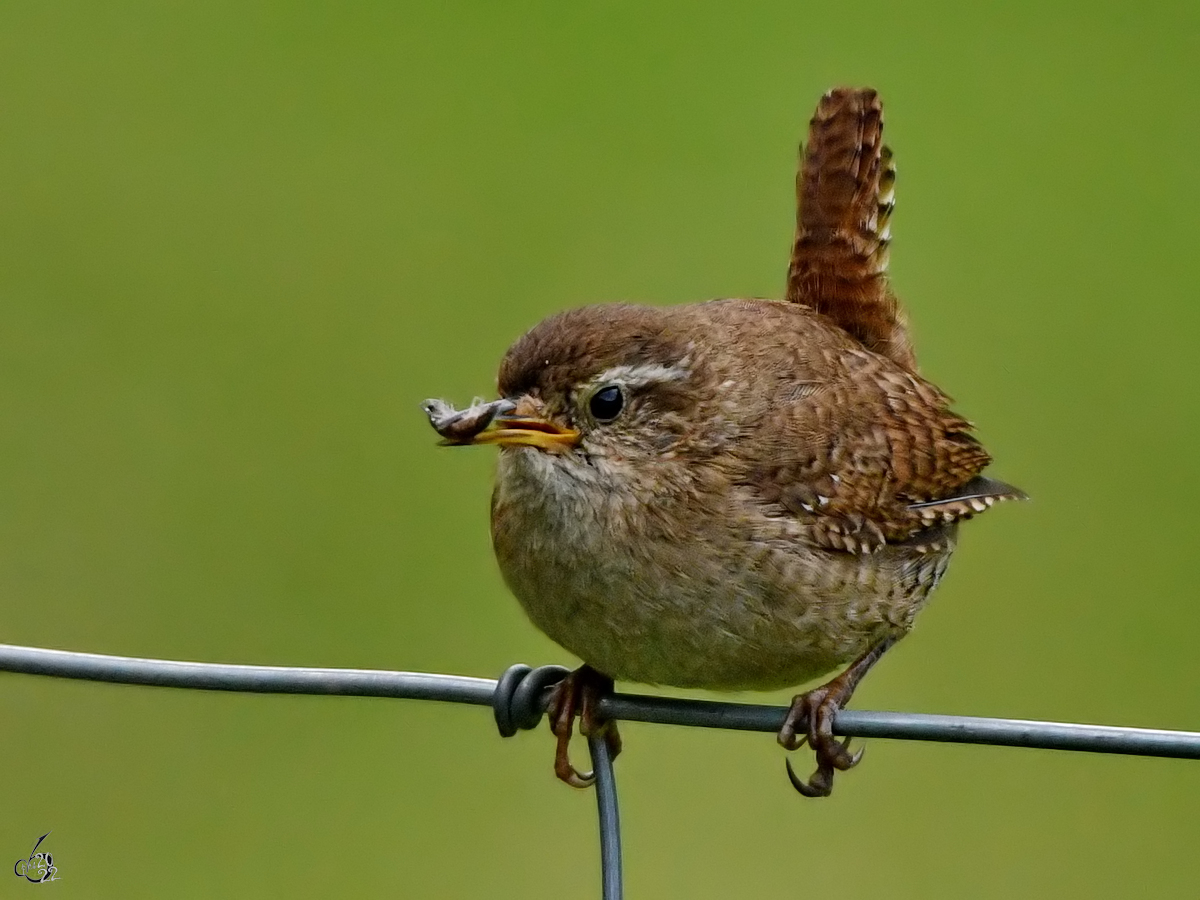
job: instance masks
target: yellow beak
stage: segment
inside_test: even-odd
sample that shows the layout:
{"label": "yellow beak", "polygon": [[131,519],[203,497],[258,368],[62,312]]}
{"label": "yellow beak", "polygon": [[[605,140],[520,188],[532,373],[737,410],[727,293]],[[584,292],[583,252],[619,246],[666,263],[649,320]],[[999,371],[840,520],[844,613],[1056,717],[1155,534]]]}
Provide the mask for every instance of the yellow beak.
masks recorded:
{"label": "yellow beak", "polygon": [[497,416],[488,426],[471,440],[471,444],[498,444],[502,446],[532,446],[542,450],[564,452],[578,445],[581,437],[579,431],[561,427],[545,419],[526,416]]}

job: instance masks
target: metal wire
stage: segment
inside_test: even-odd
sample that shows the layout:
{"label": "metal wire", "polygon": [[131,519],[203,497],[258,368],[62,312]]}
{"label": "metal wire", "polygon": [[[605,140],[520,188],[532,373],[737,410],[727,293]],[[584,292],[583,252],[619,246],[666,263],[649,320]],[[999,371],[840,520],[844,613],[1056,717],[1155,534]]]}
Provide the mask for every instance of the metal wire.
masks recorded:
{"label": "metal wire", "polygon": [[[962,716],[851,710],[838,711],[832,727],[836,735],[988,745],[1190,759],[1200,759],[1200,733],[1127,727]],[[767,732],[779,731],[787,709],[753,704],[725,703],[616,693],[600,702],[600,713],[608,718],[662,724]]]}
{"label": "metal wire", "polygon": [[601,848],[602,896],[605,900],[619,900],[623,897],[621,844],[618,802],[612,756],[608,743],[603,736],[592,736],[588,741],[594,775],[598,810],[600,842]]}
{"label": "metal wire", "polygon": [[115,656],[0,644],[0,671],[107,682],[183,688],[244,692],[385,697],[452,702],[491,706],[496,684],[494,680],[450,675],[372,670],[220,664]]}
{"label": "metal wire", "polygon": [[[103,655],[0,644],[0,671],[127,684],[244,692],[360,696],[442,701],[492,707],[501,736],[536,727],[545,711],[549,689],[568,673],[563,667],[513,665],[497,680],[451,675],[373,670],[217,664]],[[835,716],[833,729],[838,735],[1196,759],[1200,759],[1200,733],[1067,723],[890,712],[843,710]],[[765,732],[778,732],[787,710],[783,707],[620,694],[614,694],[600,701],[600,713],[607,718],[639,722]],[[596,780],[604,900],[619,900],[622,896],[621,848],[616,788],[611,756],[603,739],[589,740]]]}

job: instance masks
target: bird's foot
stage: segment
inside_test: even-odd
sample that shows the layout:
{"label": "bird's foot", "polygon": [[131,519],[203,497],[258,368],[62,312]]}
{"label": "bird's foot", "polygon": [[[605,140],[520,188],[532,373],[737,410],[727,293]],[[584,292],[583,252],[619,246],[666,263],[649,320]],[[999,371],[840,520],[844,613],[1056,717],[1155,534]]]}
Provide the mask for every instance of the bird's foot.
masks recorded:
{"label": "bird's foot", "polygon": [[823,685],[794,698],[778,736],[779,743],[787,750],[796,750],[807,742],[813,748],[818,768],[806,783],[796,776],[790,760],[786,761],[788,777],[797,791],[807,797],[830,796],[835,771],[848,771],[860,762],[863,750],[851,753],[849,749],[850,738],[840,742],[833,734],[834,717],[848,702],[861,679],[887,650],[898,640],[900,635],[894,634],[885,638],[871,648],[839,675]]}
{"label": "bird's foot", "polygon": [[806,783],[795,774],[789,759],[786,764],[789,779],[797,791],[808,797],[822,797],[831,794],[834,771],[845,771],[857,765],[863,754],[861,747],[855,754],[849,751],[850,738],[840,742],[834,735],[832,728],[834,717],[848,699],[851,692],[841,688],[835,681],[794,698],[778,737],[780,744],[789,750],[799,749],[806,741],[814,749],[818,768]]}
{"label": "bird's foot", "polygon": [[607,744],[610,757],[615,758],[621,749],[621,740],[615,722],[601,718],[598,707],[601,698],[613,691],[613,681],[585,664],[569,674],[553,688],[547,710],[550,727],[557,739],[554,769],[557,777],[572,787],[583,788],[591,786],[595,780],[594,772],[580,773],[570,761],[569,749],[576,713],[580,718],[580,732],[586,737],[601,737]]}

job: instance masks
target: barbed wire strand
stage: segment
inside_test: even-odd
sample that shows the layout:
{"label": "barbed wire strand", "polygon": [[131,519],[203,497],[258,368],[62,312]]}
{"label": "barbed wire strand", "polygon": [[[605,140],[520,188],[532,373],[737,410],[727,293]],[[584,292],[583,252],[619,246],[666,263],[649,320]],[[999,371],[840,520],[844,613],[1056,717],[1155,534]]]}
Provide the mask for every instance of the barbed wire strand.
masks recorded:
{"label": "barbed wire strand", "polygon": [[[125,684],[241,692],[353,696],[442,701],[492,707],[502,737],[537,726],[545,710],[549,689],[568,672],[560,666],[512,666],[497,680],[462,676],[377,670],[220,664],[115,656],[0,644],[0,671]],[[841,710],[834,719],[833,729],[838,735],[1193,759],[1200,759],[1200,733],[1125,727],[915,713]],[[683,726],[770,732],[779,730],[787,710],[783,707],[614,693],[600,701],[600,715],[611,719]],[[604,900],[622,898],[620,830],[615,779],[611,757],[604,740],[589,740],[596,780]]]}

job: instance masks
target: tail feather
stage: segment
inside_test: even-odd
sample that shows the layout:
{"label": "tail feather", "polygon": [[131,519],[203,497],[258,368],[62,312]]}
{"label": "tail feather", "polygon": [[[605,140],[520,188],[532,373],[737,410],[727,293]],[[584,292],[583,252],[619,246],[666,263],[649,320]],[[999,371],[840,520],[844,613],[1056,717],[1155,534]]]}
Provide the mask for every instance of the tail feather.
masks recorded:
{"label": "tail feather", "polygon": [[788,275],[787,300],[807,305],[831,319],[869,348],[915,372],[916,364],[901,308],[887,284],[891,216],[894,208],[895,167],[890,149],[882,144],[883,122],[882,104],[874,89],[837,88],[824,95],[810,124],[808,140],[797,179],[797,232]]}
{"label": "tail feather", "polygon": [[980,475],[970,480],[950,495],[933,500],[910,504],[907,508],[916,513],[927,524],[957,521],[984,511],[996,503],[1012,500],[1029,500],[1028,495],[1023,491],[999,480]]}

